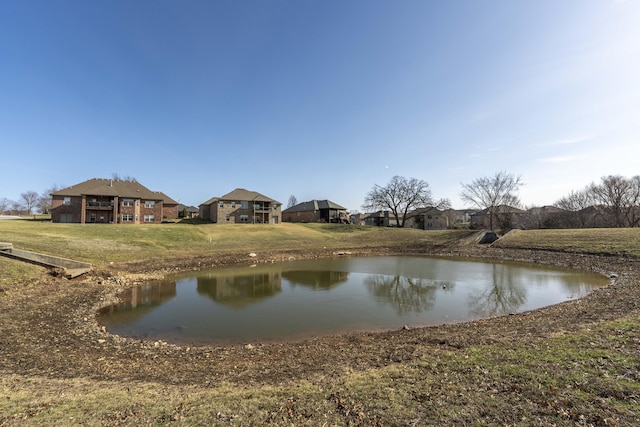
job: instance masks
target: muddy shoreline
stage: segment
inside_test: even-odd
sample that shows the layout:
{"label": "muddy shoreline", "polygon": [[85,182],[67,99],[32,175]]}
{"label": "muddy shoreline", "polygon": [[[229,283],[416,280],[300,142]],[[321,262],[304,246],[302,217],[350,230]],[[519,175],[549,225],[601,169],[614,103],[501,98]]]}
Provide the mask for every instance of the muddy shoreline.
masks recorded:
{"label": "muddy shoreline", "polygon": [[454,350],[486,344],[527,342],[584,329],[601,322],[637,315],[640,311],[640,260],[628,257],[591,255],[472,246],[440,249],[414,247],[401,250],[372,249],[350,250],[350,256],[405,254],[474,257],[542,263],[596,271],[613,278],[610,285],[595,291],[586,297],[533,311],[457,324],[446,324],[430,327],[313,338],[294,343],[276,342],[247,345],[211,346],[180,346],[157,341],[149,341],[118,337],[108,333],[96,322],[95,313],[99,308],[116,301],[116,295],[128,287],[175,272],[214,267],[340,255],[324,251],[315,253],[283,252],[261,254],[249,260],[246,254],[231,254],[223,256],[182,259],[169,258],[128,264],[110,265],[71,281],[46,274],[31,282],[14,288],[3,296],[0,317],[2,323],[0,372],[56,378],[86,378],[109,381],[152,382],[206,387],[221,382],[245,386],[280,385],[306,380],[316,383],[330,382],[346,373],[384,366],[410,360],[426,352],[444,348]]}

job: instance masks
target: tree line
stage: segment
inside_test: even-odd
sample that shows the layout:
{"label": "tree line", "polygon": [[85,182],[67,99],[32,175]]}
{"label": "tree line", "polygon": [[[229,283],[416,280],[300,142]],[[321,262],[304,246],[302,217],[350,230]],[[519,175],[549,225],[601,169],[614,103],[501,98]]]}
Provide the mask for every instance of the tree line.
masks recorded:
{"label": "tree line", "polygon": [[[591,183],[581,190],[573,191],[555,202],[552,206],[559,209],[553,211],[532,207],[515,224],[513,211],[505,208],[523,208],[517,192],[524,183],[521,177],[504,171],[500,171],[491,176],[479,177],[470,182],[461,184],[460,198],[471,206],[487,213],[489,220],[489,228],[511,228],[517,226],[525,228],[573,228],[596,227],[640,227],[640,175],[629,178],[618,175],[605,176],[597,183]],[[448,199],[434,200],[428,183],[424,180],[394,176],[386,186],[376,184],[366,196],[362,208],[369,211],[386,210],[394,216],[399,227],[403,227],[408,216],[413,211],[421,208],[434,207],[443,210],[451,207]]]}
{"label": "tree line", "polygon": [[60,187],[54,184],[51,188],[45,190],[41,193],[31,190],[21,193],[19,200],[10,200],[6,198],[0,198],[0,214],[27,215],[31,215],[37,213],[48,214],[51,207],[51,194],[60,190]]}
{"label": "tree line", "polygon": [[[562,210],[547,218],[529,218],[521,223],[530,228],[630,227],[640,227],[640,175],[629,178],[618,175],[610,175],[601,178],[599,182],[592,183],[557,200],[553,205]],[[386,210],[393,215],[399,227],[403,227],[409,214],[416,209],[434,207],[443,210],[451,208],[449,199],[434,199],[429,184],[424,180],[394,176],[386,186],[375,184],[365,197],[362,208],[369,211]],[[491,231],[496,226],[503,229],[507,224],[501,216],[500,208],[506,206],[521,208],[521,203],[517,193],[523,184],[521,177],[504,171],[500,171],[491,176],[479,177],[468,183],[462,183],[460,195],[462,200],[475,208],[488,211]],[[0,198],[0,214],[31,215],[35,213],[48,214],[51,207],[51,195],[62,188],[56,184],[40,193],[29,191],[22,193],[17,201]],[[289,200],[289,207],[294,205],[298,202],[292,194]],[[132,181],[136,178],[126,177]]]}

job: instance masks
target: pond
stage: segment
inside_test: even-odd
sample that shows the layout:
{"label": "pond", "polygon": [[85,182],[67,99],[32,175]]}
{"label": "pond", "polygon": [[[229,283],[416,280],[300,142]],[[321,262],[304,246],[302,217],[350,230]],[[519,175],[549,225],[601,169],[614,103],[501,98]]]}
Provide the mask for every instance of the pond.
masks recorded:
{"label": "pond", "polygon": [[291,340],[350,331],[384,330],[465,321],[497,315],[530,310],[585,296],[594,289],[608,284],[608,279],[596,273],[532,264],[433,257],[383,256],[294,261],[245,267],[223,268],[177,275],[130,289],[120,296],[122,302],[104,308],[98,312],[98,321],[112,333],[124,336],[165,341],[182,344],[217,344]]}

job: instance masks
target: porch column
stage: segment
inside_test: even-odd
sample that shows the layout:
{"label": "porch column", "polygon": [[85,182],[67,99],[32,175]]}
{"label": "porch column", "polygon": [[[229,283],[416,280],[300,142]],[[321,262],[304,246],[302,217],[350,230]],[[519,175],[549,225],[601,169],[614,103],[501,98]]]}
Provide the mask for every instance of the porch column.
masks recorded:
{"label": "porch column", "polygon": [[85,224],[86,222],[86,195],[82,195],[81,206],[81,217],[80,222],[81,224]]}
{"label": "porch column", "polygon": [[118,206],[119,200],[118,196],[115,196],[114,198],[113,217],[113,224],[117,224],[118,222]]}

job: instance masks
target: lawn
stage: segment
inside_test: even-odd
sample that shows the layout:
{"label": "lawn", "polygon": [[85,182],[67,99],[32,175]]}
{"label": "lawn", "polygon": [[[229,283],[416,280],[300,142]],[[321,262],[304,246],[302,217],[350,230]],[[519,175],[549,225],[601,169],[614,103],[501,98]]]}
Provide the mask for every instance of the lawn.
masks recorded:
{"label": "lawn", "polygon": [[513,230],[494,245],[504,248],[520,248],[550,250],[591,254],[628,255],[640,257],[640,228],[608,228],[606,229],[578,229],[556,230]]}

